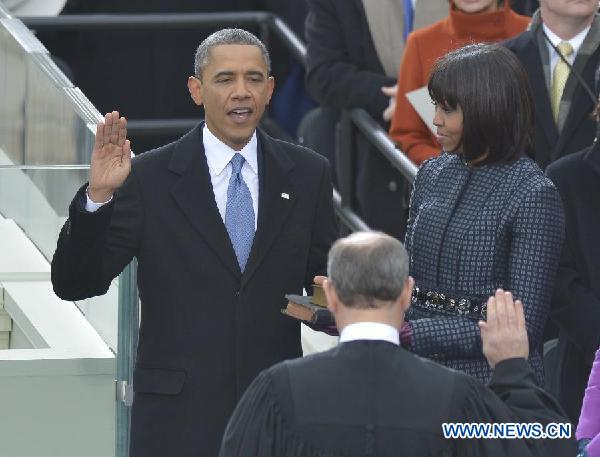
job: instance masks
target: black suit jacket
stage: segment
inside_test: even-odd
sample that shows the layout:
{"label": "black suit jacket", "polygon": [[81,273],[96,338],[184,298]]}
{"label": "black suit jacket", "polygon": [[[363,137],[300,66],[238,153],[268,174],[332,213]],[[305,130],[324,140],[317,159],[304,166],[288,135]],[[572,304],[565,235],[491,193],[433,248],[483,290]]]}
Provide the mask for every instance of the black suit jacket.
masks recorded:
{"label": "black suit jacket", "polygon": [[251,253],[244,272],[240,272],[230,240],[217,208],[198,126],[179,140],[134,159],[131,174],[110,203],[95,213],[85,213],[83,187],[70,206],[70,216],[61,232],[52,266],[52,280],[56,294],[65,299],[74,300],[105,293],[111,281],[135,255],[138,260],[138,286],[142,303],[138,353],[134,379],[135,396],[132,413],[131,457],[172,456],[216,456],[224,427],[238,399],[259,371],[279,361],[301,355],[299,323],[281,315],[285,293],[300,293],[311,284],[313,275],[325,273],[326,255],[336,233],[329,168],[325,159],[304,148],[275,140],[258,130],[259,184],[258,226]]}
{"label": "black suit jacket", "polygon": [[566,224],[566,240],[555,284],[551,315],[559,330],[559,337],[557,353],[558,368],[547,382],[549,387],[557,396],[573,422],[577,423],[580,413],[584,393],[596,351],[600,342],[600,145],[596,142],[593,146],[564,158],[550,165],[547,170],[547,174],[555,183],[563,199]]}
{"label": "black suit jacket", "polygon": [[[595,137],[596,125],[591,115],[595,103],[572,71],[566,83],[565,92],[569,86],[574,86],[571,104],[563,129],[559,133],[552,114],[549,91],[545,82],[545,78],[538,40],[536,34],[541,32],[533,19],[532,29],[502,43],[514,52],[521,62],[529,77],[535,108],[535,161],[543,168],[555,160],[566,155],[579,151],[589,145]],[[600,62],[600,42],[598,42],[594,51],[582,68],[580,64],[581,56],[576,57],[574,65],[590,89],[594,92],[595,84],[595,74]],[[593,27],[600,26],[596,23]],[[595,23],[599,22],[597,17]]]}
{"label": "black suit jacket", "polygon": [[442,424],[456,422],[479,422],[492,423],[515,422],[565,422],[557,403],[535,384],[533,373],[524,359],[512,359],[499,363],[488,388],[472,377],[418,357],[390,343],[382,341],[354,341],[342,344],[330,351],[279,364],[260,374],[241,400],[228,425],[221,450],[220,457],[264,457],[287,456],[319,457],[360,456],[446,457],[505,456],[567,456],[575,453],[574,441],[560,440],[533,440],[529,445],[523,440],[501,439],[444,439]]}
{"label": "black suit jacket", "polygon": [[[397,79],[386,76],[375,49],[361,0],[308,0],[309,8],[305,29],[307,44],[307,87],[310,93],[320,105],[332,110],[363,108],[387,131],[390,125],[382,120],[382,114],[390,100],[381,91],[381,86],[393,86]],[[399,238],[403,238],[405,229],[408,187],[404,178],[375,147],[371,145],[359,134],[356,139],[357,156],[354,164],[355,170],[356,191],[354,196],[360,214],[372,228],[384,231]],[[345,155],[350,151],[339,151]]]}

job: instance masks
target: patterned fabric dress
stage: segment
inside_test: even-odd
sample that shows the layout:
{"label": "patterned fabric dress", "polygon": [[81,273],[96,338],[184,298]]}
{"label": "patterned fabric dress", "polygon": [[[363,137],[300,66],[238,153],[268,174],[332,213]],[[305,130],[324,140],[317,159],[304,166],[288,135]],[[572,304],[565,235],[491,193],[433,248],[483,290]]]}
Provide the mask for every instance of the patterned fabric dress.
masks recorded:
{"label": "patterned fabric dress", "polygon": [[[419,170],[414,185],[405,245],[410,255],[410,271],[421,293],[413,295],[412,307],[406,315],[412,326],[412,336],[409,349],[417,354],[470,374],[487,383],[492,372],[483,354],[476,313],[465,315],[455,303],[468,300],[476,312],[499,287],[510,291],[523,302],[530,347],[530,361],[539,383],[543,386],[542,338],[564,236],[564,217],[560,196],[552,183],[531,159],[523,157],[513,163],[471,167],[458,155],[445,153],[437,158],[425,162]],[[427,297],[428,292],[447,300],[441,304]]]}

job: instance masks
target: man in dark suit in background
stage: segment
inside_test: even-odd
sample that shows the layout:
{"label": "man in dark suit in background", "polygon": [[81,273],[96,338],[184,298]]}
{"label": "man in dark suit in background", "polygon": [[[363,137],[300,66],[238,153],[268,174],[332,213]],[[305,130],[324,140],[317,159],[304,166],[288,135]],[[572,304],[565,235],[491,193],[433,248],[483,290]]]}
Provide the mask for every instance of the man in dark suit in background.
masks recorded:
{"label": "man in dark suit in background", "polygon": [[329,167],[325,159],[309,150],[270,138],[256,127],[273,93],[274,81],[269,75],[270,60],[265,46],[253,35],[240,29],[224,29],[202,41],[196,53],[195,74],[187,82],[194,103],[205,106],[206,121],[175,142],[131,159],[125,119],[112,111],[98,127],[91,163],[89,185],[81,188],[70,206],[69,218],[61,232],[52,266],[52,281],[56,292],[62,299],[75,300],[105,293],[113,279],[134,256],[138,258],[138,284],[142,306],[138,353],[134,381],[130,456],[135,457],[170,456],[192,457],[216,455],[225,425],[240,396],[259,371],[283,359],[301,356],[300,324],[281,315],[285,293],[302,293],[316,274],[324,274],[326,254],[336,234]]}
{"label": "man in dark suit in background", "polygon": [[[566,237],[554,289],[551,317],[560,330],[556,354],[556,370],[546,380],[546,386],[559,400],[574,424],[578,422],[584,394],[597,349],[600,344],[600,245],[598,229],[600,225],[600,144],[596,140],[592,146],[554,162],[547,169],[547,175],[555,184],[564,202]],[[596,112],[600,112],[600,104]]]}
{"label": "man in dark suit in background", "polygon": [[[333,157],[335,124],[339,121],[340,111],[346,109],[363,108],[388,132],[393,109],[390,105],[390,98],[395,96],[396,78],[404,46],[403,33],[410,31],[410,25],[404,23],[403,3],[396,0],[308,0],[309,10],[305,27],[307,46],[307,90],[323,108],[320,125],[321,137],[331,139],[329,150],[317,151]],[[409,192],[409,187],[400,172],[394,168],[384,156],[360,134],[351,140],[356,142],[357,155],[352,165],[355,172],[355,194],[350,196],[356,203],[360,214],[369,226],[400,238],[404,238]],[[416,4],[414,29],[433,22],[448,14],[448,5],[444,1],[419,0]],[[349,154],[345,149],[341,154]]]}
{"label": "man in dark suit in background", "polygon": [[488,301],[487,322],[480,322],[484,354],[495,371],[488,388],[472,377],[421,358],[399,347],[399,330],[409,307],[414,281],[408,275],[408,256],[400,242],[382,233],[357,233],[336,242],[329,253],[328,268],[329,279],[324,281],[325,294],[340,333],[340,346],[326,352],[278,364],[259,375],[242,398],[228,425],[221,450],[220,457],[331,456],[484,456],[573,456],[577,449],[574,440],[474,439],[451,439],[443,434],[443,423],[465,423],[566,422],[557,403],[536,385],[533,372],[526,360],[529,350],[522,303],[514,302],[510,293],[499,290]]}
{"label": "man in dark suit in background", "polygon": [[[503,43],[516,54],[528,73],[534,99],[536,126],[534,159],[543,168],[558,158],[578,151],[588,146],[594,139],[596,127],[591,115],[595,104],[596,97],[593,92],[595,85],[595,73],[600,61],[600,20],[596,15],[598,8],[598,0],[582,0],[574,3],[569,0],[540,0],[540,10],[534,14],[529,30]],[[568,64],[560,57],[559,52],[563,55]],[[580,75],[584,82],[580,81],[576,73]]]}

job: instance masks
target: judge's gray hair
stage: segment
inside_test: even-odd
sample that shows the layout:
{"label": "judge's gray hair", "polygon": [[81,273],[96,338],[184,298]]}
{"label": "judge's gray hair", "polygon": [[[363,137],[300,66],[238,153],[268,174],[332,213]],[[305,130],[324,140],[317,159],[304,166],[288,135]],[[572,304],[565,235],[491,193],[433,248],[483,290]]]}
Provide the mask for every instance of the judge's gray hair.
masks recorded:
{"label": "judge's gray hair", "polygon": [[215,32],[202,41],[196,50],[194,64],[194,75],[201,80],[203,70],[209,62],[210,58],[210,51],[212,47],[220,45],[251,45],[259,48],[264,59],[269,73],[271,70],[271,65],[269,53],[264,44],[253,34],[245,30],[236,28],[232,29],[223,29]]}
{"label": "judge's gray hair", "polygon": [[401,294],[408,275],[408,256],[402,244],[397,239],[380,232],[357,232],[345,238],[336,241],[329,252],[328,261],[328,276],[340,300],[345,306],[357,308],[376,308],[382,306],[381,302],[393,303]]}

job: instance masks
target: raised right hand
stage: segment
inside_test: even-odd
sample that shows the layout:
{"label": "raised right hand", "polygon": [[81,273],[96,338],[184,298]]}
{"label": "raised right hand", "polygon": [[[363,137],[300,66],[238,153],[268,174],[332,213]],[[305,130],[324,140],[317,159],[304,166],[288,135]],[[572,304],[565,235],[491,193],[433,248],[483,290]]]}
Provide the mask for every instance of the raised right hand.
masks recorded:
{"label": "raised right hand", "polygon": [[96,138],[91,158],[88,195],[93,202],[100,203],[108,201],[114,193],[123,183],[131,171],[131,157],[130,142],[126,138],[126,119],[120,116],[116,110],[105,115],[104,122],[100,122],[97,126]]}
{"label": "raised right hand", "polygon": [[511,293],[498,289],[494,296],[490,297],[487,303],[487,321],[480,321],[479,325],[481,333],[483,353],[493,369],[498,362],[512,358],[527,358],[529,354],[529,348],[528,337],[526,329],[523,305],[519,300],[514,301]]}

